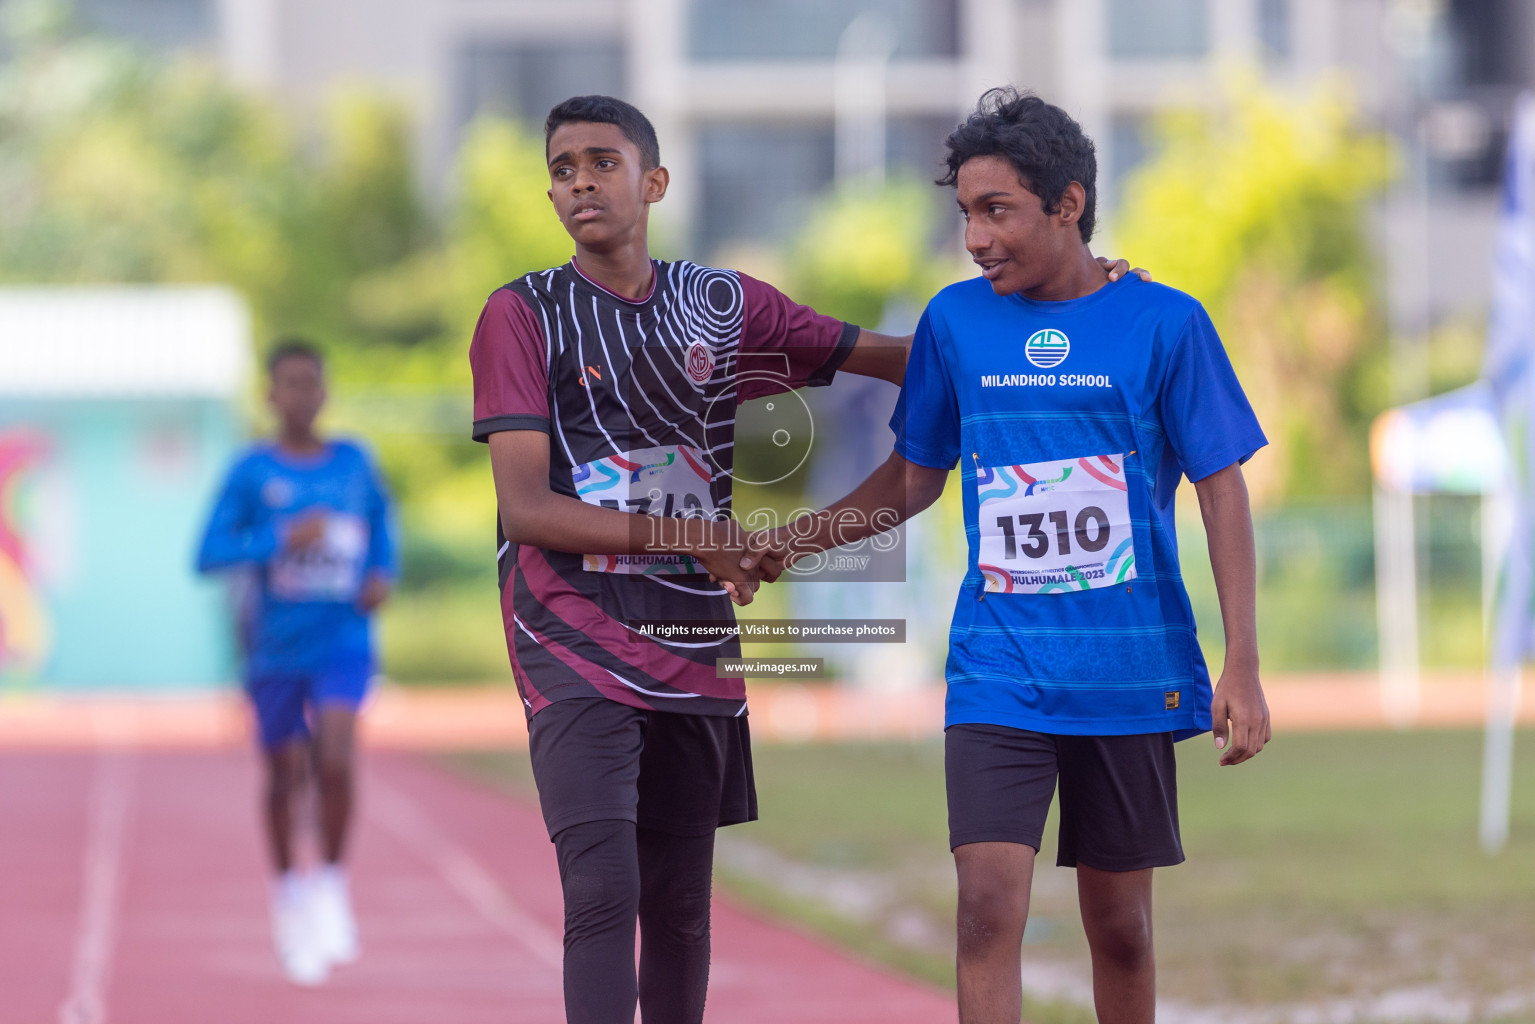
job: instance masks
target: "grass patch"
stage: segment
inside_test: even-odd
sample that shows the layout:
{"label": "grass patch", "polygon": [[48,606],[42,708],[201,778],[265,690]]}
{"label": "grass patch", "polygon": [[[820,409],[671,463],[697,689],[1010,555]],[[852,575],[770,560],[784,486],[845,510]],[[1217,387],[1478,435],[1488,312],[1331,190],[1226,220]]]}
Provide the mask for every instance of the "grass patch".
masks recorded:
{"label": "grass patch", "polygon": [[[1158,872],[1156,907],[1159,985],[1163,997],[1194,1005],[1273,1006],[1429,985],[1475,1000],[1528,989],[1533,965],[1528,938],[1535,928],[1535,733],[1518,736],[1511,841],[1495,859],[1481,854],[1476,839],[1481,737],[1473,732],[1285,735],[1247,766],[1219,769],[1208,736],[1179,745],[1182,825],[1188,864]],[[718,878],[735,897],[933,983],[952,985],[952,864],[947,847],[940,743],[758,747],[755,753],[762,821],[722,831]],[[1054,867],[1053,821],[1037,869],[1025,961],[1087,975],[1087,956],[1076,908],[1074,872]],[[464,767],[530,793],[525,754],[459,758]],[[1029,1019],[1045,1024],[1090,1020],[1076,1008],[1034,1003]]]}
{"label": "grass patch", "polygon": [[454,685],[498,681],[510,684],[511,677],[497,591],[493,578],[488,585],[468,586],[453,582],[397,592],[380,612],[382,666],[391,680],[410,686]]}
{"label": "grass patch", "polygon": [[1532,965],[1527,938],[1535,924],[1535,782],[1535,736],[1526,731],[1518,739],[1511,842],[1497,858],[1486,857],[1476,845],[1482,738],[1475,732],[1382,733],[1284,737],[1252,763],[1236,769],[1216,769],[1205,739],[1184,746],[1180,759],[1187,866],[1160,874],[1158,889],[1159,956],[1170,992],[1183,998],[1216,998],[1248,1003],[1374,992],[1436,982],[1472,995],[1489,995],[1527,986]]}

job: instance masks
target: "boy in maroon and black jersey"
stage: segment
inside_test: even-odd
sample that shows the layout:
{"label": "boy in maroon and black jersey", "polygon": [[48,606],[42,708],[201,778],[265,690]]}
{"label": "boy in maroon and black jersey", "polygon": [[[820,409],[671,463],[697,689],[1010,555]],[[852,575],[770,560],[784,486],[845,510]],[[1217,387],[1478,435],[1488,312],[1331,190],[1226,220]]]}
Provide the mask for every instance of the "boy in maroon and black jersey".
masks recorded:
{"label": "boy in maroon and black jersey", "polygon": [[[761,570],[740,570],[745,534],[730,514],[734,422],[739,402],[805,386],[826,385],[839,369],[901,383],[910,339],[883,336],[816,313],[741,273],[649,258],[648,207],[663,198],[669,181],[651,124],[636,108],[614,98],[591,96],[568,100],[552,110],[545,125],[551,202],[577,248],[571,263],[522,278],[492,293],[471,344],[476,439],[489,442],[498,500],[498,556],[504,624],[514,673],[529,716],[531,758],[548,831],[556,846],[565,898],[565,992],[567,1019],[574,1024],[632,1024],[637,997],[647,1021],[684,1024],[702,1020],[709,965],[709,902],[715,829],[756,817],[743,678],[715,678],[716,660],[740,656],[736,639],[674,642],[636,627],[650,620],[733,622],[732,600],[750,602]],[[636,918],[642,937],[638,977],[633,963]]]}
{"label": "boy in maroon and black jersey", "polygon": [[[531,757],[547,827],[557,849],[566,904],[565,983],[567,1020],[581,1024],[631,1024],[637,995],[650,1021],[701,1021],[709,965],[709,901],[715,828],[756,818],[743,678],[715,678],[716,659],[740,656],[735,638],[678,643],[636,631],[634,623],[663,620],[732,622],[731,596],[713,577],[736,584],[737,600],[749,601],[756,582],[737,568],[745,534],[730,516],[733,426],[739,401],[803,386],[828,384],[838,368],[900,382],[908,341],[874,335],[792,303],[773,288],[734,272],[649,259],[648,206],[664,197],[668,181],[652,126],[637,109],[613,98],[581,96],[555,107],[545,125],[553,204],[577,249],[571,263],[512,282],[489,297],[470,348],[475,384],[474,436],[490,444],[499,507],[498,560],[508,650],[529,717]],[[633,956],[636,917],[642,937],[638,979]]]}
{"label": "boy in maroon and black jersey", "polygon": [[[744,680],[715,678],[715,659],[740,655],[736,640],[675,644],[636,632],[635,624],[668,620],[734,622],[729,599],[691,543],[722,550],[736,542],[730,515],[736,403],[793,388],[824,385],[856,350],[860,329],[793,304],[779,292],[738,272],[656,261],[643,295],[632,299],[605,286],[583,269],[580,255],[568,265],[521,278],[492,294],[482,314],[471,351],[476,385],[475,439],[547,447],[547,490],[572,501],[552,525],[561,531],[580,528],[566,516],[582,516],[617,533],[563,541],[570,549],[509,543],[506,506],[497,544],[509,646],[529,716],[568,698],[604,697],[635,708],[725,718],[745,715]],[[601,509],[696,520],[697,536],[654,546],[649,535],[652,520],[606,514]]]}

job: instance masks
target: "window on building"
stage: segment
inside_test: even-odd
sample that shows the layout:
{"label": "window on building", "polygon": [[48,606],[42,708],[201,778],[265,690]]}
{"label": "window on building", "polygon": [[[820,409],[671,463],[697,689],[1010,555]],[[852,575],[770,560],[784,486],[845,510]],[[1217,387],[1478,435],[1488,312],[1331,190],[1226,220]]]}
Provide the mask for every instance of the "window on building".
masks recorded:
{"label": "window on building", "polygon": [[[697,136],[702,185],[696,240],[698,251],[712,258],[722,246],[743,242],[756,246],[783,243],[799,233],[810,208],[835,184],[835,132],[831,122],[779,122],[767,124],[719,124],[702,127]],[[891,117],[885,134],[888,174],[930,182],[943,172],[943,141],[955,125],[954,119],[926,116]],[[952,190],[929,189],[942,232],[952,229],[954,211]]]}
{"label": "window on building", "polygon": [[1120,113],[1112,116],[1110,124],[1107,168],[1100,155],[1099,184],[1099,224],[1103,223],[1102,210],[1120,206],[1126,181],[1152,154],[1151,124],[1147,115],[1138,113]]}
{"label": "window on building", "polygon": [[79,22],[87,28],[105,34],[123,37],[158,48],[173,49],[207,43],[216,38],[217,18],[213,0],[75,0],[74,9]]}
{"label": "window on building", "polygon": [[1508,106],[1515,91],[1535,79],[1535,61],[1526,42],[1535,26],[1535,12],[1525,0],[1450,0],[1445,10],[1449,57],[1433,103],[1424,111],[1423,133],[1428,149],[1430,186],[1470,192],[1500,187],[1507,140]]}
{"label": "window on building", "polygon": [[1208,0],[1108,0],[1107,7],[1109,53],[1112,57],[1151,59],[1186,59],[1204,56],[1209,49]]}
{"label": "window on building", "polygon": [[691,0],[688,12],[689,52],[696,60],[813,59],[833,57],[844,30],[862,13],[882,15],[892,31],[895,57],[927,57],[958,56],[958,0]]}
{"label": "window on building", "polygon": [[1291,57],[1291,40],[1290,7],[1288,0],[1258,0],[1257,11],[1258,42],[1263,56],[1270,61],[1285,61]]}
{"label": "window on building", "polygon": [[574,95],[599,94],[623,96],[625,78],[624,57],[620,44],[616,42],[527,44],[498,41],[469,41],[460,47],[457,62],[457,121],[461,126],[482,112],[514,117],[534,126],[541,126],[551,107]]}
{"label": "window on building", "polygon": [[1531,69],[1526,42],[1530,16],[1522,13],[1516,0],[1453,0],[1448,6],[1448,20],[1456,57],[1456,77],[1463,85],[1508,85],[1522,82]]}
{"label": "window on building", "polygon": [[697,135],[702,190],[696,239],[700,253],[713,254],[725,243],[749,239],[755,244],[774,244],[794,236],[813,201],[833,181],[835,154],[834,128],[830,122],[783,122],[767,124],[737,124],[704,126]]}

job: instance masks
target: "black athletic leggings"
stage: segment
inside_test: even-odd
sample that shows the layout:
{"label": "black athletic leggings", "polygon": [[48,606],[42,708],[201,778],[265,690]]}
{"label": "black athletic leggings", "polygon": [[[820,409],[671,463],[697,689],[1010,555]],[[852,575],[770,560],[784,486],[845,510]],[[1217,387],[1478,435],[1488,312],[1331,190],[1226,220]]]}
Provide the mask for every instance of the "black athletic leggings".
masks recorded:
{"label": "black athletic leggings", "polygon": [[[567,1024],[633,1024],[637,997],[643,1024],[700,1024],[703,1018],[710,959],[710,904],[714,835],[676,836],[644,828],[624,820],[601,820],[567,827],[554,837],[564,895],[564,989]],[[634,960],[636,918],[639,924],[640,954],[637,981]]]}

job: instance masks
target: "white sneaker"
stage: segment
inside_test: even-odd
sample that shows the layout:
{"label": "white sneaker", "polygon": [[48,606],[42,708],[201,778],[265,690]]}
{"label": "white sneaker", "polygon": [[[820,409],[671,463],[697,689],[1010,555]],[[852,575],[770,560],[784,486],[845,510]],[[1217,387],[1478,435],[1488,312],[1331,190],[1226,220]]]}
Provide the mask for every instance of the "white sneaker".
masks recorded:
{"label": "white sneaker", "polygon": [[323,984],[328,978],[330,962],[317,940],[308,888],[291,872],[274,883],[271,899],[271,914],[275,949],[285,975],[295,986],[314,987]]}
{"label": "white sneaker", "polygon": [[360,954],[357,925],[350,901],[345,871],[335,866],[325,866],[316,871],[310,882],[310,898],[317,944],[322,954],[331,963],[349,964],[356,961]]}

